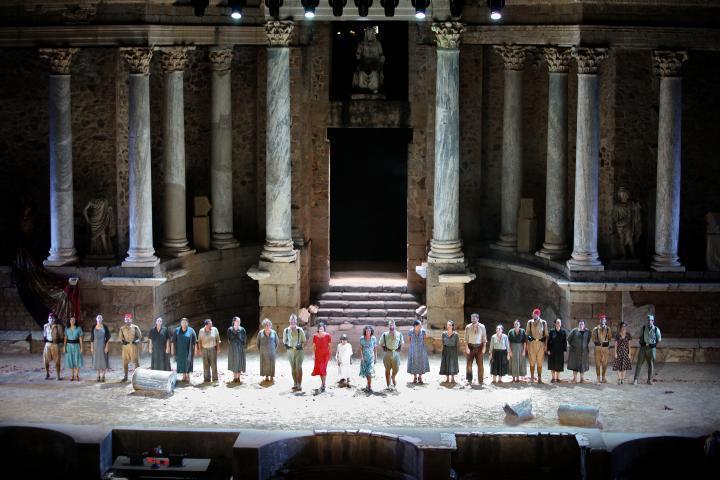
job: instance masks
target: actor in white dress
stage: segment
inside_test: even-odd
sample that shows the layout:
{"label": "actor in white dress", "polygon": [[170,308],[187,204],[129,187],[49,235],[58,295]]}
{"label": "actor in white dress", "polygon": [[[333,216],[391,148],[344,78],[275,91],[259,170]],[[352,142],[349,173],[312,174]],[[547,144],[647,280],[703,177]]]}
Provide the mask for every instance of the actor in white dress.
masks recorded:
{"label": "actor in white dress", "polygon": [[348,341],[347,335],[343,334],[340,338],[340,342],[337,347],[336,352],[336,359],[338,367],[340,382],[349,385],[350,381],[350,368],[352,353],[352,347]]}

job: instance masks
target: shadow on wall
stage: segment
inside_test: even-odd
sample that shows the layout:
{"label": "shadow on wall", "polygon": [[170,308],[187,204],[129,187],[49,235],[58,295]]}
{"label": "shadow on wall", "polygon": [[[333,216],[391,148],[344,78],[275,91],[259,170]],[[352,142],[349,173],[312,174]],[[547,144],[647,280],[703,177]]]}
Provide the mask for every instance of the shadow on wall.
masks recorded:
{"label": "shadow on wall", "polygon": [[615,448],[611,454],[611,478],[618,480],[625,480],[643,478],[692,478],[697,475],[703,475],[705,467],[705,459],[703,453],[704,440],[677,436],[643,438],[629,441]]}

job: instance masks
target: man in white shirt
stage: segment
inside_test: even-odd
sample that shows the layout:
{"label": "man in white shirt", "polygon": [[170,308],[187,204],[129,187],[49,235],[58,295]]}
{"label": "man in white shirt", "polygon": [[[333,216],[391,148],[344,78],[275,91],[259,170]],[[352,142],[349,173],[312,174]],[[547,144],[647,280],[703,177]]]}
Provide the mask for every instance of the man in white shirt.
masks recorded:
{"label": "man in white shirt", "polygon": [[217,360],[221,341],[218,329],[212,325],[212,319],[205,319],[203,328],[199,330],[198,339],[196,346],[196,355],[202,354],[204,382],[218,381]]}
{"label": "man in white shirt", "polygon": [[468,385],[472,384],[473,376],[473,362],[477,363],[478,375],[478,384],[482,384],[484,377],[484,368],[483,361],[487,340],[486,330],[484,325],[479,322],[479,316],[476,312],[471,315],[471,323],[466,326],[465,331],[466,350],[465,351],[467,359],[466,368],[466,378]]}

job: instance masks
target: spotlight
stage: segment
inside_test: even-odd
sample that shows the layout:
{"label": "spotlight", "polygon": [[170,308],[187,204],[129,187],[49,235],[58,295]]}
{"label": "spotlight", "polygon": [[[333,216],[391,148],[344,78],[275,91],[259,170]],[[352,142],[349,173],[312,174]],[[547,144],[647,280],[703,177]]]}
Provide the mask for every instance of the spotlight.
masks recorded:
{"label": "spotlight", "polygon": [[332,8],[333,14],[336,17],[341,17],[343,13],[343,10],[347,3],[347,0],[329,0],[329,4]]}
{"label": "spotlight", "polygon": [[241,19],[244,6],[245,6],[246,0],[228,0],[228,5],[231,11],[230,15],[232,19],[237,20]]}
{"label": "spotlight", "polygon": [[500,20],[502,17],[502,10],[505,5],[505,0],[487,0],[487,5],[490,10],[490,18],[494,21]]}
{"label": "spotlight", "polygon": [[191,0],[191,2],[190,2],[194,9],[194,15],[200,17],[204,16],[205,12],[205,11],[209,3],[209,0]]}
{"label": "spotlight", "polygon": [[396,7],[398,6],[399,2],[399,0],[380,0],[381,5],[384,9],[385,15],[387,17],[394,17]]}
{"label": "spotlight", "polygon": [[430,3],[430,0],[411,0],[412,5],[415,9],[415,19],[421,20],[426,18],[426,11]]}
{"label": "spotlight", "polygon": [[306,19],[311,19],[315,17],[315,12],[316,8],[319,4],[319,0],[301,0],[301,3],[304,9],[304,15]]}
{"label": "spotlight", "polygon": [[275,19],[279,18],[279,10],[283,4],[283,0],[265,0],[265,4],[269,11],[270,16]]}
{"label": "spotlight", "polygon": [[363,18],[368,16],[369,10],[369,9],[372,5],[373,0],[355,0],[355,5],[357,6],[358,10],[358,15]]}

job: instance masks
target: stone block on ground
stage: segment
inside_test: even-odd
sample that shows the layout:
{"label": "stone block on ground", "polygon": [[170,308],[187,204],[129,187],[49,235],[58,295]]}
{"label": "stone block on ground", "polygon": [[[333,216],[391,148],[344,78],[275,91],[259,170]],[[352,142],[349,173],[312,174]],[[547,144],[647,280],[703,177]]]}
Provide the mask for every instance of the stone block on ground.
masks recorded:
{"label": "stone block on ground", "polygon": [[602,427],[599,421],[599,415],[600,411],[598,407],[593,407],[563,404],[558,407],[557,415],[560,424],[565,425],[592,428],[600,428]]}
{"label": "stone block on ground", "polygon": [[166,394],[173,393],[176,383],[176,373],[173,371],[164,371],[141,368],[136,368],[132,376],[131,381],[133,388],[136,392],[151,393],[157,393]]}

